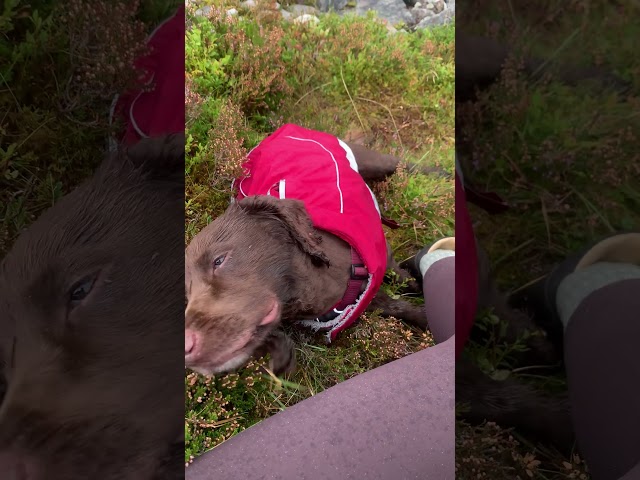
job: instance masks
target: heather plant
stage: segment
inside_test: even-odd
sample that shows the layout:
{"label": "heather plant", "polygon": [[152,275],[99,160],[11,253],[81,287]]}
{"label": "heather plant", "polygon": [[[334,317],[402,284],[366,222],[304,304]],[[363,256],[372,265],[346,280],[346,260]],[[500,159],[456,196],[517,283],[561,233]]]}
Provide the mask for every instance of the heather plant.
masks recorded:
{"label": "heather plant", "polygon": [[[67,82],[63,87],[64,111],[77,112],[82,107],[87,110],[88,105],[109,101],[117,94],[143,85],[139,77],[141,73],[134,68],[134,59],[149,52],[145,42],[147,34],[146,25],[136,17],[140,5],[140,1],[86,2],[78,0],[71,0],[64,4],[59,20],[62,24],[69,43],[69,64],[73,69]],[[96,118],[104,117],[99,110],[94,114]]]}

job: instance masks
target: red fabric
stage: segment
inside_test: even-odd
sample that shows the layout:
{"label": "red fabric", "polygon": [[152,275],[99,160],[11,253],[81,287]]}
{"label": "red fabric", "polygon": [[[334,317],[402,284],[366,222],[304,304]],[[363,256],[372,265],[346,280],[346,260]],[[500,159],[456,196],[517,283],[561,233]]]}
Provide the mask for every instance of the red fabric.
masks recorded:
{"label": "red fabric", "polygon": [[456,293],[456,357],[458,358],[468,340],[475,318],[477,305],[478,287],[478,270],[475,239],[471,220],[468,212],[466,195],[459,178],[456,173],[455,195],[456,255],[456,279],[455,283]]}
{"label": "red fabric", "polygon": [[[337,138],[329,134],[310,130],[288,123],[268,137],[250,153],[244,166],[246,175],[234,183],[238,193],[237,200],[254,195],[267,195],[302,200],[316,228],[329,232],[343,239],[358,251],[373,278],[364,296],[344,324],[336,326],[329,334],[332,341],[339,332],[352,324],[366,308],[380,288],[386,270],[387,258],[386,242],[379,213],[373,195],[360,175],[351,167],[346,151],[340,144]],[[285,181],[283,188],[279,188],[281,180]]]}
{"label": "red fabric", "polygon": [[126,92],[119,97],[115,106],[114,115],[120,117],[125,122],[125,130],[122,140],[127,145],[135,143],[144,137],[153,137],[166,134],[183,132],[185,127],[184,85],[185,79],[184,41],[185,33],[185,8],[182,4],[173,16],[166,20],[155,29],[147,40],[150,50],[148,54],[136,60],[134,65],[142,72],[145,82],[151,82],[152,90],[145,93],[142,89]]}

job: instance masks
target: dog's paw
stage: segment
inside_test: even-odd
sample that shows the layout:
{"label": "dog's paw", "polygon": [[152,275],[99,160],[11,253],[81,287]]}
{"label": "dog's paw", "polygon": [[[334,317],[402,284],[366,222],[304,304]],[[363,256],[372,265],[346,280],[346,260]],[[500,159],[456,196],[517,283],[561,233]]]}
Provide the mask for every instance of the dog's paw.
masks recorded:
{"label": "dog's paw", "polygon": [[281,375],[287,373],[292,373],[296,368],[295,343],[283,332],[279,330],[272,333],[267,340],[266,344],[267,350],[271,357],[269,367],[275,375]]}
{"label": "dog's paw", "polygon": [[269,365],[270,368],[275,375],[280,376],[284,374],[293,373],[296,369],[297,362],[296,361],[295,350],[292,348],[286,351],[280,350],[276,352],[272,352],[272,356]]}
{"label": "dog's paw", "polygon": [[415,279],[409,279],[407,283],[406,289],[408,293],[422,293],[422,285]]}

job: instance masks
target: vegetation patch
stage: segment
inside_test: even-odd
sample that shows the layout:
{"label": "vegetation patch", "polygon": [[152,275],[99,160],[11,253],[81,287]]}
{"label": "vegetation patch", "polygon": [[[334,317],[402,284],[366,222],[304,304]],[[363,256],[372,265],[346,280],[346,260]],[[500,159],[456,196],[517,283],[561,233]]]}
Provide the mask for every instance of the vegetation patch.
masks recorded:
{"label": "vegetation patch", "polygon": [[[609,233],[637,229],[640,225],[640,154],[637,146],[640,133],[639,98],[635,93],[623,96],[587,83],[574,87],[561,84],[552,77],[533,82],[525,79],[521,72],[522,57],[518,56],[507,61],[500,81],[481,95],[477,104],[461,106],[456,136],[470,146],[474,153],[469,166],[472,179],[485,190],[496,192],[510,204],[510,210],[499,215],[491,215],[470,205],[476,235],[492,260],[498,283],[505,293],[513,292],[548,273],[553,266],[589,242]],[[633,40],[639,33],[637,22],[631,20],[638,12],[638,6],[629,1],[586,5],[552,0],[529,7],[522,5],[511,11],[511,3],[483,1],[472,10],[459,9],[458,22],[474,26],[474,33],[498,39],[518,51],[552,59],[562,65],[599,66],[629,82],[634,92],[638,91],[640,77]],[[458,478],[538,478],[543,479],[590,478],[585,465],[577,455],[567,458],[545,445],[535,444],[515,431],[498,433],[495,427],[474,428],[460,424],[458,428]],[[491,341],[482,345],[472,345],[469,351],[486,371],[518,377],[550,391],[566,390],[566,379],[561,375],[548,376],[546,372],[514,365],[509,356],[524,345],[507,345],[499,334],[500,319],[488,315],[478,321],[485,329],[497,327]],[[477,22],[473,14],[479,10],[492,22]],[[522,459],[530,459],[525,469]]]}

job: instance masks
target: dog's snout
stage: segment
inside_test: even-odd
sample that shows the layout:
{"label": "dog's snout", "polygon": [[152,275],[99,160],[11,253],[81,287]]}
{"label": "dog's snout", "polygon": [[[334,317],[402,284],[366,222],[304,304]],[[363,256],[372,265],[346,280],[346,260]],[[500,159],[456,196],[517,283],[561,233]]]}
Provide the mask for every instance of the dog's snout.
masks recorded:
{"label": "dog's snout", "polygon": [[196,346],[198,342],[197,339],[197,335],[195,331],[186,328],[185,333],[185,356],[193,354],[196,350]]}

